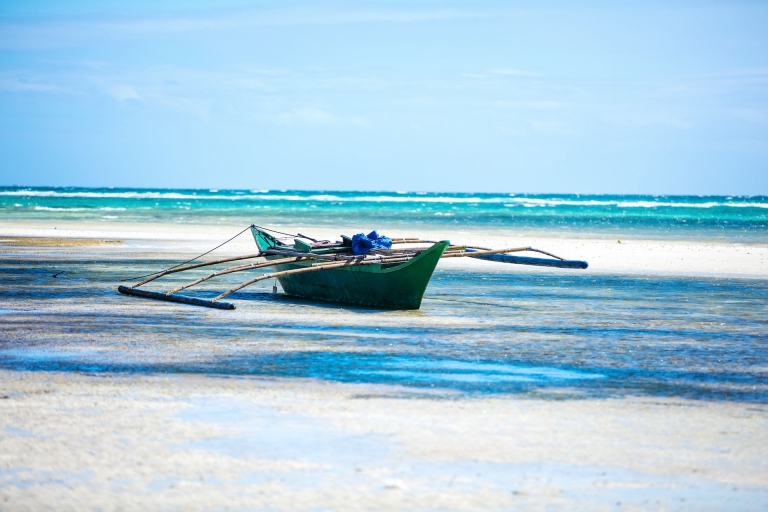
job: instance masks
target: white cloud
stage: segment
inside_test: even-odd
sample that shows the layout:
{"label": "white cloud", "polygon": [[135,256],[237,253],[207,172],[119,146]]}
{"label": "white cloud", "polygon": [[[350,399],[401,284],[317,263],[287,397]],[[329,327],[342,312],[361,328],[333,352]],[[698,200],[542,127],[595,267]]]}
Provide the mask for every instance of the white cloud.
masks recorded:
{"label": "white cloud", "polygon": [[16,21],[0,23],[0,48],[40,48],[81,43],[90,40],[137,36],[162,35],[206,31],[223,31],[272,26],[331,25],[365,23],[382,23],[403,24],[447,20],[454,20],[497,17],[508,13],[497,10],[454,9],[319,9],[296,8],[292,9],[247,9],[234,15],[230,12],[208,12],[201,16],[151,17],[120,21],[103,20],[89,21],[36,21],[26,22]]}
{"label": "white cloud", "polygon": [[549,100],[527,100],[507,101],[503,100],[490,103],[490,106],[498,108],[517,110],[554,110],[563,109],[569,107],[569,104],[561,101]]}
{"label": "white cloud", "polygon": [[156,77],[152,80],[147,80],[146,77],[137,76],[136,78],[142,86],[138,89],[133,85],[119,84],[103,85],[101,88],[106,95],[121,103],[132,101],[136,101],[148,106],[173,110],[189,114],[201,119],[209,119],[211,111],[210,101],[206,100],[204,96],[200,97],[188,97],[187,94],[195,92],[190,90],[177,91],[178,82],[171,79],[160,80]]}
{"label": "white cloud", "polygon": [[323,110],[315,108],[295,108],[288,111],[278,114],[276,118],[278,122],[282,124],[299,125],[342,125],[362,127],[370,127],[371,123],[363,118],[355,116],[349,117],[341,116],[337,116]]}
{"label": "white cloud", "polygon": [[119,85],[110,85],[103,87],[106,94],[118,101],[139,100],[142,98],[137,91],[132,87],[127,85],[117,84]]}
{"label": "white cloud", "polygon": [[25,79],[11,76],[0,76],[0,90],[12,92],[55,92],[61,89],[59,86]]}
{"label": "white cloud", "polygon": [[508,77],[536,77],[541,76],[537,73],[521,69],[511,68],[493,68],[480,72],[474,72],[464,73],[461,75],[468,78],[481,79]]}
{"label": "white cloud", "polygon": [[507,68],[495,68],[487,70],[487,73],[493,75],[510,76],[525,77],[538,76],[538,74],[533,72],[519,69]]}
{"label": "white cloud", "polygon": [[542,120],[532,120],[531,125],[536,132],[544,133],[549,134],[564,134],[569,131],[567,125],[563,122],[559,120]]}
{"label": "white cloud", "polygon": [[744,121],[764,124],[768,125],[768,112],[762,109],[746,108],[737,108],[728,110],[727,113],[731,116]]}
{"label": "white cloud", "polygon": [[283,122],[289,124],[329,124],[334,122],[335,118],[329,113],[319,109],[309,108],[298,108],[278,115],[278,119]]}
{"label": "white cloud", "polygon": [[660,126],[684,130],[692,129],[692,124],[688,121],[682,113],[676,112],[669,110],[657,110],[631,111],[635,108],[624,106],[627,110],[623,118],[615,119],[614,124],[625,126],[648,127]]}

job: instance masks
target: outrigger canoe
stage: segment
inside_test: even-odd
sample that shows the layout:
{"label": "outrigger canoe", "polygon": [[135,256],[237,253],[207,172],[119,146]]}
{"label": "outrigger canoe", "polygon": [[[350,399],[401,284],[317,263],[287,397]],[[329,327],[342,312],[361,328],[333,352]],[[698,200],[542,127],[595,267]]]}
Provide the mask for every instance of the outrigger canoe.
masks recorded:
{"label": "outrigger canoe", "polygon": [[[309,299],[401,310],[419,309],[424,294],[439,260],[450,245],[450,241],[440,241],[405,261],[399,260],[330,269],[323,272],[313,272],[281,275],[277,277],[284,292],[289,295]],[[334,255],[349,252],[352,241],[345,236],[340,247],[322,247],[314,248],[300,240],[291,247],[281,246],[278,240],[262,231],[252,227],[253,235],[261,252],[278,251],[291,251],[297,249],[318,255]],[[315,264],[312,259],[275,265],[276,272],[310,267]],[[284,257],[278,254],[265,256],[269,262]]]}
{"label": "outrigger canoe", "polygon": [[[118,286],[120,293],[146,298],[224,309],[235,309],[235,305],[220,300],[254,283],[270,279],[277,279],[286,294],[307,299],[387,309],[404,310],[418,309],[436,266],[441,258],[467,257],[507,263],[568,268],[587,268],[587,262],[561,258],[545,251],[528,247],[497,249],[451,245],[448,240],[432,241],[410,238],[393,238],[393,244],[423,245],[430,244],[427,248],[375,249],[364,255],[352,255],[352,239],[344,235],[339,243],[321,242],[298,234],[291,244],[286,244],[263,228],[252,225],[250,229],[258,248],[258,253],[200,263],[183,264],[146,276],[144,280],[132,286]],[[236,272],[256,270],[270,267],[272,271],[249,280],[211,299],[180,295],[178,292],[219,276]],[[144,290],[137,288],[166,275],[220,264],[250,259],[260,260],[221,269],[163,293]],[[551,258],[536,258],[516,256],[509,253],[523,251],[542,253]]]}

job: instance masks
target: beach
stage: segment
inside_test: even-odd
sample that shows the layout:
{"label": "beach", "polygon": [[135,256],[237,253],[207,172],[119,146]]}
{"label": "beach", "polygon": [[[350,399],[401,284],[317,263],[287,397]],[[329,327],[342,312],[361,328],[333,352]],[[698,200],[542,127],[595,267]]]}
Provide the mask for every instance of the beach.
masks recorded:
{"label": "beach", "polygon": [[311,380],[212,378],[205,376],[105,376],[53,373],[46,374],[3,371],[2,414],[2,501],[4,510],[77,509],[136,510],[280,509],[392,510],[436,508],[455,510],[497,509],[642,510],[760,510],[766,504],[766,422],[768,411],[764,405],[639,398],[570,401],[413,395],[408,389],[386,386],[323,383]]}
{"label": "beach", "polygon": [[[280,509],[375,509],[760,510],[768,506],[768,392],[765,319],[768,271],[768,245],[755,233],[725,237],[615,236],[612,230],[588,238],[577,231],[505,230],[500,234],[479,226],[385,229],[392,236],[415,236],[497,248],[531,246],[590,263],[587,270],[528,267],[459,258],[440,262],[418,311],[385,311],[292,299],[265,282],[231,296],[238,309],[225,311],[144,300],[117,294],[117,285],[197,256],[235,235],[248,225],[210,221],[184,224],[66,218],[17,219],[0,222],[0,376],[0,502],[3,510]],[[280,230],[335,240],[342,233],[302,217],[300,223],[280,225]],[[255,247],[247,232],[205,258],[252,253]],[[212,293],[251,277],[246,272],[207,282],[200,293]],[[190,279],[171,276],[147,287],[158,291]]]}

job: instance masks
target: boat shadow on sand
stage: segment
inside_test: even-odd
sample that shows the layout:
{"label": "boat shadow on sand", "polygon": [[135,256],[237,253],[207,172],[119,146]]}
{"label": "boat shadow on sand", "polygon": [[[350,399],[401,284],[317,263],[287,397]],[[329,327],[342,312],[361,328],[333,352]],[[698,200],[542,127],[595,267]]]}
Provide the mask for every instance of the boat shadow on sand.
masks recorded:
{"label": "boat shadow on sand", "polygon": [[[238,292],[231,297],[234,299],[248,301],[252,303],[280,304],[284,305],[309,306],[320,309],[335,310],[342,309],[359,314],[375,314],[392,310],[372,306],[368,306],[353,304],[348,304],[318,299],[310,299],[294,296],[279,292],[278,293],[266,292]],[[420,316],[424,314],[419,310],[400,310],[399,313],[404,314]],[[201,298],[210,298],[216,294],[211,293],[197,292]]]}

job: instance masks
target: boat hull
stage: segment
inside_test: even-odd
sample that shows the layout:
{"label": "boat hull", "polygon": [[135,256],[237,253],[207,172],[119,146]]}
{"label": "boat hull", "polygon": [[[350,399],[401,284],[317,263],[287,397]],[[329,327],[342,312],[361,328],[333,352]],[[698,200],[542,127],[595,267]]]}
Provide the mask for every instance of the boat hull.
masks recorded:
{"label": "boat hull", "polygon": [[[437,243],[417,256],[406,262],[398,264],[374,264],[341,268],[283,276],[278,278],[285,294],[308,299],[326,301],[388,309],[407,310],[419,309],[424,294],[435,268],[443,253],[449,245],[448,240]],[[262,251],[273,247],[270,240],[264,237],[264,233],[254,229],[254,238]],[[297,262],[273,267],[275,271],[290,270],[310,266],[312,262]],[[280,256],[271,256],[268,258],[280,258]]]}

